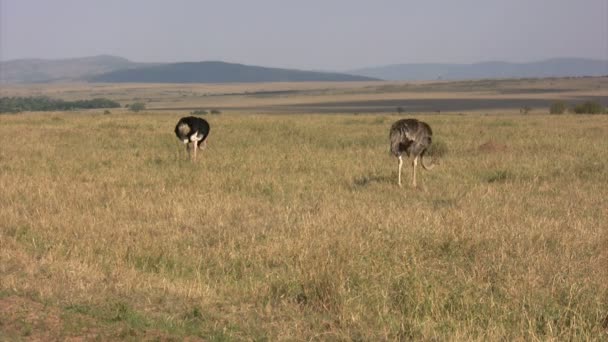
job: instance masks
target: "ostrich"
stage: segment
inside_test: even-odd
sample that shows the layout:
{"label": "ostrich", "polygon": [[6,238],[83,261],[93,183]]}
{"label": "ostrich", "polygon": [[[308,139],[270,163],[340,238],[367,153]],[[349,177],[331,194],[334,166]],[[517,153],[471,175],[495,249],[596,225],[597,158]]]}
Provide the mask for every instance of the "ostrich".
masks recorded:
{"label": "ostrich", "polygon": [[432,140],[432,131],[430,127],[427,123],[419,121],[415,119],[402,119],[397,121],[391,126],[389,135],[390,139],[390,151],[399,159],[398,183],[401,187],[401,170],[403,162],[402,157],[404,151],[408,157],[413,156],[413,186],[416,187],[416,168],[419,156],[421,159],[421,163],[424,169],[431,170],[435,165],[426,165],[424,155],[431,144]]}
{"label": "ostrich", "polygon": [[[192,116],[184,117],[179,120],[175,128],[175,133],[178,139],[179,139],[185,144],[188,151],[193,150],[190,154],[192,160],[196,160],[197,149],[203,149],[206,145],[206,140],[209,134],[210,130],[209,124],[206,120]],[[188,147],[189,143],[191,143],[191,148]]]}

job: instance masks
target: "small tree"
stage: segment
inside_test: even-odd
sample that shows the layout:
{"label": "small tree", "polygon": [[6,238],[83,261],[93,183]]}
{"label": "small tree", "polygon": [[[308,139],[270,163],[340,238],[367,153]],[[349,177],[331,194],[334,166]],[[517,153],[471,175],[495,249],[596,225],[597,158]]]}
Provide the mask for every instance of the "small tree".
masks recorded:
{"label": "small tree", "polygon": [[562,114],[566,111],[567,107],[566,103],[565,103],[562,101],[555,101],[557,102],[553,102],[550,107],[550,114]]}
{"label": "small tree", "polygon": [[146,107],[145,103],[141,102],[135,102],[129,106],[130,110],[134,112],[138,112],[145,109]]}

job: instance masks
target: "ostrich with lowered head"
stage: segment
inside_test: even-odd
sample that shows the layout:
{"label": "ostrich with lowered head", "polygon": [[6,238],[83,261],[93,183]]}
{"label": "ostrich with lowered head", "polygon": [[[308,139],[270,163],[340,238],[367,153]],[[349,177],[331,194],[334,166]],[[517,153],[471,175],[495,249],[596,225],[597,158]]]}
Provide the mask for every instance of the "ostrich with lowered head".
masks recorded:
{"label": "ostrich with lowered head", "polygon": [[187,117],[184,117],[179,120],[175,128],[175,133],[178,139],[186,144],[186,148],[190,153],[191,160],[196,160],[197,150],[202,149],[206,146],[206,140],[210,131],[210,124],[204,119],[192,116]]}
{"label": "ostrich with lowered head", "polygon": [[430,171],[435,165],[426,165],[424,157],[425,153],[432,143],[432,131],[430,127],[427,123],[413,119],[402,119],[397,121],[391,126],[389,135],[390,139],[390,149],[393,155],[397,156],[399,161],[398,176],[398,183],[401,187],[401,170],[403,162],[402,155],[405,151],[407,157],[413,156],[413,186],[416,187],[416,167],[418,162],[418,158],[420,157],[423,168]]}

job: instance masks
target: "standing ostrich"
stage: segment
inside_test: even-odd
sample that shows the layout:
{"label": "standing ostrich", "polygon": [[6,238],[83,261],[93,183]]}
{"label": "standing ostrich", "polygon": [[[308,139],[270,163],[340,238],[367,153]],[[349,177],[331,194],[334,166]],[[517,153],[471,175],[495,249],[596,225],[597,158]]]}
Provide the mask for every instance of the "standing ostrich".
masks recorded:
{"label": "standing ostrich", "polygon": [[401,186],[401,170],[403,162],[402,157],[404,151],[408,157],[413,156],[413,186],[416,187],[416,168],[419,156],[421,159],[421,163],[424,169],[431,170],[435,165],[426,165],[424,155],[432,142],[432,131],[430,127],[427,123],[419,121],[415,119],[402,119],[397,121],[391,126],[389,134],[392,154],[399,158],[398,184]]}
{"label": "standing ostrich", "polygon": [[[210,130],[209,124],[206,120],[192,116],[180,118],[175,128],[175,133],[178,139],[180,139],[186,146],[187,151],[193,150],[193,158],[190,152],[191,160],[196,160],[197,150],[202,149],[206,146],[206,140],[209,134]],[[188,147],[191,142],[191,148]]]}

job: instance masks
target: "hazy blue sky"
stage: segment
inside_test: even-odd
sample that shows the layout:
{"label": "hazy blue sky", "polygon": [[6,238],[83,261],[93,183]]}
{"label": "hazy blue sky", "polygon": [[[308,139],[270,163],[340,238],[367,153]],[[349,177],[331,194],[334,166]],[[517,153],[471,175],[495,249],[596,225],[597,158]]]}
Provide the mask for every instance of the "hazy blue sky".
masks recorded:
{"label": "hazy blue sky", "polygon": [[524,62],[554,57],[581,57],[608,59],[608,0],[377,0],[373,1],[305,0],[215,0],[0,0],[0,61],[22,58],[59,58],[111,54],[142,62],[164,62],[218,60],[256,65],[308,69],[335,70],[390,64],[428,62],[465,63],[493,60]]}

